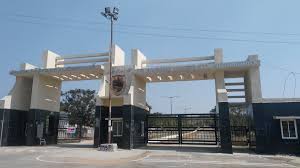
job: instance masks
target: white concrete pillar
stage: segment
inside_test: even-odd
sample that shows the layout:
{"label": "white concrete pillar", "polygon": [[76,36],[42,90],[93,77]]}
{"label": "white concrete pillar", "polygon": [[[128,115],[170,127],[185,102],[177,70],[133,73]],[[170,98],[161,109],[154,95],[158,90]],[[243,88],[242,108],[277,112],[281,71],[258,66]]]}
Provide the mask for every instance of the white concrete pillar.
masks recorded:
{"label": "white concrete pillar", "polygon": [[42,66],[46,69],[50,68],[63,67],[63,65],[56,66],[56,59],[61,57],[57,54],[51,51],[48,50],[44,52],[43,57],[42,56],[44,66]]}
{"label": "white concrete pillar", "polygon": [[[96,97],[96,105],[99,106],[103,106],[103,105],[107,106],[107,102],[106,99],[108,99],[109,93],[109,63],[107,63],[103,65],[104,69],[104,74],[101,79],[100,87]],[[119,66],[124,66],[125,64],[125,52],[117,45],[113,45],[112,48],[112,67]],[[115,99],[113,95],[112,100],[112,104],[118,104],[119,100],[113,100]],[[113,73],[112,75],[114,75]]]}
{"label": "white concrete pillar", "polygon": [[[251,68],[246,72],[245,79],[246,97],[247,101],[252,101],[247,103],[256,103],[261,101],[262,97],[261,87],[260,72],[259,67],[260,66]],[[259,61],[257,55],[250,55],[247,60],[248,61]]]}
{"label": "white concrete pillar", "polygon": [[215,73],[215,84],[216,100],[216,110],[218,113],[219,109],[219,102],[228,102],[228,97],[227,92],[225,87],[224,72],[222,71],[220,71]]}
{"label": "white concrete pillar", "polygon": [[32,78],[18,77],[16,77],[16,81],[13,87],[7,96],[6,96],[0,100],[0,108],[20,110],[28,111],[30,106],[31,93],[32,87]]}
{"label": "white concrete pillar", "polygon": [[60,106],[61,86],[61,81],[55,78],[49,76],[45,76],[36,74],[33,78],[32,89],[33,87],[32,92],[30,109],[37,109],[58,112],[60,111]]}
{"label": "white concrete pillar", "polygon": [[223,52],[222,48],[218,48],[214,49],[214,51],[215,63],[222,63],[223,61]]}
{"label": "white concrete pillar", "polygon": [[137,49],[132,49],[132,65],[135,66],[136,69],[138,69],[142,68],[146,66],[147,65],[143,64],[143,61],[147,60],[146,59],[145,55],[139,50]]}
{"label": "white concrete pillar", "polygon": [[26,70],[35,69],[39,67],[32,65],[28,63],[22,63],[20,66],[20,70]]}
{"label": "white concrete pillar", "polygon": [[215,73],[215,83],[216,93],[217,103],[220,102],[228,102],[228,98],[227,93],[225,86],[224,73],[223,71],[220,71]]}
{"label": "white concrete pillar", "polygon": [[112,48],[112,66],[121,66],[125,65],[125,52],[117,45],[113,45]]}

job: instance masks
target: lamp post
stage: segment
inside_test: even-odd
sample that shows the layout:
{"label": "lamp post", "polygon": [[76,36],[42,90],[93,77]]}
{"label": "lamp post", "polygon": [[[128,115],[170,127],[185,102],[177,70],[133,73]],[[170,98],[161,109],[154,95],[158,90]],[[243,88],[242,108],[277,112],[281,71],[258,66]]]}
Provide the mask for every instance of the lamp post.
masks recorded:
{"label": "lamp post", "polygon": [[112,122],[111,121],[112,101],[111,99],[112,95],[112,90],[111,92],[112,86],[112,55],[113,37],[113,25],[114,21],[117,21],[119,12],[119,9],[115,7],[114,7],[112,11],[110,7],[106,7],[104,12],[101,12],[102,15],[109,20],[110,20],[110,41],[109,58],[109,90],[108,88],[109,95],[108,99],[109,103],[109,108],[108,125],[108,144],[112,143],[111,142]]}
{"label": "lamp post", "polygon": [[166,96],[163,98],[169,98],[170,100],[170,110],[172,116],[173,113],[173,99],[175,98],[179,98],[179,96]]}

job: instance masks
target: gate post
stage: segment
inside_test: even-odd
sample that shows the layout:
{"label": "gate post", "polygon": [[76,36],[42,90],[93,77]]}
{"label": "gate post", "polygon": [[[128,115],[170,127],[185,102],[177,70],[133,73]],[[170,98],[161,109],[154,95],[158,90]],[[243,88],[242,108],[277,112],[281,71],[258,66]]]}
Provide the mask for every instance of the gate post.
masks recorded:
{"label": "gate post", "polygon": [[177,119],[178,125],[178,140],[179,144],[182,144],[182,115],[178,115]]}
{"label": "gate post", "polygon": [[228,102],[220,102],[218,103],[219,107],[219,119],[220,135],[221,149],[222,153],[233,153],[232,148],[231,133],[229,115],[229,109]]}
{"label": "gate post", "polygon": [[217,114],[214,114],[214,119],[215,133],[215,137],[216,143],[217,145],[219,141],[218,136],[218,125],[217,121],[218,119]]}
{"label": "gate post", "polygon": [[149,114],[147,114],[146,117],[144,125],[144,131],[145,135],[144,136],[146,145],[147,143],[148,145],[148,122]]}
{"label": "gate post", "polygon": [[[219,114],[219,120],[221,149],[222,153],[232,153],[232,149],[231,132],[230,128],[229,111],[228,98],[227,91],[225,85],[224,75],[224,71],[219,71],[215,72],[215,77],[216,97],[216,107],[217,111]],[[222,49],[215,49],[214,53],[215,59],[215,63],[217,64],[222,63],[222,59],[223,55]]]}

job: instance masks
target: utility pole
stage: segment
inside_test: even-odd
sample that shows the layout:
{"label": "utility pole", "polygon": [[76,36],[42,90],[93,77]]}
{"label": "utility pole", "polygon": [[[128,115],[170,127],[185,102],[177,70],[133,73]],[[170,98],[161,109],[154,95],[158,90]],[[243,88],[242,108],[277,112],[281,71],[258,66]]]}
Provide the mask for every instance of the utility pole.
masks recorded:
{"label": "utility pole", "polygon": [[170,102],[170,110],[172,116],[173,113],[173,99],[175,98],[179,98],[179,96],[166,96],[162,98],[169,98]]}
{"label": "utility pole", "polygon": [[108,99],[109,103],[109,107],[108,124],[108,144],[110,144],[112,143],[111,139],[112,125],[111,119],[112,105],[112,99],[111,101],[112,94],[112,90],[111,92],[112,86],[112,56],[113,38],[113,25],[114,21],[117,21],[119,12],[119,9],[115,7],[114,7],[112,12],[110,8],[110,7],[106,7],[105,10],[105,12],[101,12],[102,15],[109,20],[110,20],[110,41],[109,58],[109,90],[108,88],[109,95]]}
{"label": "utility pole", "polygon": [[188,107],[184,107],[184,114],[186,114],[188,110],[192,110],[192,107],[190,106]]}

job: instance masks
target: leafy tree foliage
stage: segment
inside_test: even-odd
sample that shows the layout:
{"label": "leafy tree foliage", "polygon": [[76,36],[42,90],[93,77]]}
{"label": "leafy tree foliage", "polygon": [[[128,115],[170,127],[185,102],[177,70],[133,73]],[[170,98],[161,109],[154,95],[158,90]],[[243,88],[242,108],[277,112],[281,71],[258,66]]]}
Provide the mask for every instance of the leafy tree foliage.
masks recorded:
{"label": "leafy tree foliage", "polygon": [[61,110],[67,112],[69,117],[69,123],[73,125],[75,124],[79,125],[80,129],[84,126],[93,126],[95,121],[95,111],[96,105],[95,90],[91,90],[87,89],[88,90],[80,89],[73,89],[75,90],[70,90],[62,93],[61,106]]}
{"label": "leafy tree foliage", "polygon": [[[245,104],[229,104],[229,112],[230,122],[231,126],[249,126],[253,122],[252,119],[251,115],[247,112],[247,108],[246,108]],[[216,110],[216,106],[210,110],[210,113],[217,113]]]}
{"label": "leafy tree foliage", "polygon": [[245,105],[241,104],[242,105],[231,105],[229,106],[229,110],[230,124],[233,126],[249,126],[250,123],[251,125],[251,117],[249,113],[248,115],[247,109]]}

